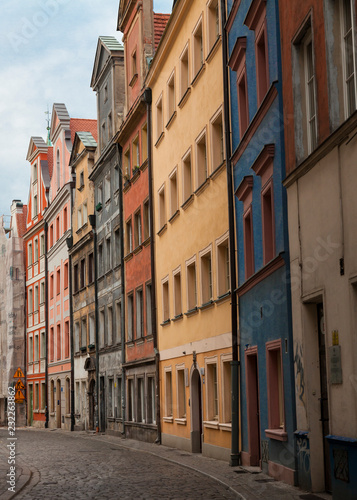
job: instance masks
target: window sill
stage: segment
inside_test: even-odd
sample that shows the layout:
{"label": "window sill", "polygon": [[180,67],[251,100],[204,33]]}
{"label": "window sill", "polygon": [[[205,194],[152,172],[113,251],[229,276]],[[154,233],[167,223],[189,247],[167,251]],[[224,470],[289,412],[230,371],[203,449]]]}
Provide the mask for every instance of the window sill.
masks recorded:
{"label": "window sill", "polygon": [[226,431],[231,432],[232,428],[232,424],[230,423],[219,423],[219,429],[223,431]]}
{"label": "window sill", "polygon": [[81,185],[76,189],[80,192],[83,191],[84,187],[84,184],[83,184]]}
{"label": "window sill", "polygon": [[231,295],[231,292],[229,291],[224,294],[219,296],[218,297],[215,301],[216,304],[220,304],[223,303],[229,299]]}
{"label": "window sill", "polygon": [[130,189],[131,185],[131,181],[128,179],[124,182],[123,191],[125,193]]}
{"label": "window sill", "polygon": [[205,63],[202,63],[201,67],[200,67],[191,83],[191,86],[195,86],[200,77],[203,73],[205,69]]}
{"label": "window sill", "polygon": [[266,429],[265,432],[266,437],[280,441],[286,441],[288,440],[288,436],[286,431],[282,429],[278,428],[280,429]]}
{"label": "window sill", "polygon": [[136,337],[135,343],[136,345],[140,345],[144,344],[145,341],[143,337],[142,336],[137,338]]}
{"label": "window sill", "polygon": [[155,144],[155,147],[158,147],[162,141],[164,137],[164,132],[161,132],[161,133],[157,140]]}
{"label": "window sill", "polygon": [[180,214],[180,210],[178,208],[175,213],[171,216],[168,222],[172,224]]}
{"label": "window sill", "polygon": [[185,210],[187,209],[189,205],[193,202],[194,196],[194,194],[191,194],[185,201],[181,206],[182,209]]}
{"label": "window sill", "polygon": [[218,420],[216,421],[203,421],[204,427],[214,429],[219,429],[219,424]]}
{"label": "window sill", "polygon": [[135,84],[138,79],[138,73],[135,73],[129,83],[129,85],[132,89],[133,88]]}
{"label": "window sill", "polygon": [[173,423],[173,417],[163,417],[163,421],[167,423]]}
{"label": "window sill", "polygon": [[149,245],[150,243],[150,236],[148,237],[143,241],[142,246],[145,247]]}
{"label": "window sill", "polygon": [[226,163],[226,162],[224,159],[223,162],[215,168],[215,170],[211,173],[210,178],[211,179],[213,180],[214,179],[223,171],[223,167],[225,167]]}
{"label": "window sill", "polygon": [[183,314],[181,312],[180,314],[176,316],[171,320],[174,322],[175,322],[183,318]]}
{"label": "window sill", "polygon": [[171,319],[168,319],[164,321],[159,325],[163,327],[164,327],[170,324],[171,323]]}
{"label": "window sill", "polygon": [[142,172],[145,171],[145,170],[148,166],[148,158],[146,158],[143,162],[140,167],[140,169]]}
{"label": "window sill", "polygon": [[187,425],[187,419],[185,418],[175,418],[175,423],[177,423],[179,425]]}
{"label": "window sill", "polygon": [[166,125],[166,129],[169,129],[173,122],[176,117],[177,113],[175,110],[169,119]]}
{"label": "window sill", "polygon": [[219,34],[211,48],[206,58],[206,61],[209,62],[213,57],[215,53],[216,53],[221,41],[221,35]]}
{"label": "window sill", "polygon": [[158,232],[157,235],[160,236],[165,232],[167,228],[167,224],[165,223]]}
{"label": "window sill", "polygon": [[182,97],[178,104],[178,106],[181,110],[182,108],[188,99],[188,98],[190,95],[191,91],[191,87],[188,87]]}
{"label": "window sill", "polygon": [[214,306],[215,304],[215,300],[214,302],[211,298],[211,300],[203,304],[198,308],[201,310],[205,310],[210,308]]}
{"label": "window sill", "polygon": [[198,196],[205,190],[208,185],[210,181],[210,179],[208,176],[205,181],[198,187],[194,193],[197,197]]}
{"label": "window sill", "polygon": [[184,312],[185,316],[189,317],[194,315],[194,314],[198,313],[198,310],[197,305],[195,308],[188,310],[185,314]]}
{"label": "window sill", "polygon": [[133,340],[128,340],[126,343],[127,347],[134,347],[135,344]]}
{"label": "window sill", "polygon": [[124,256],[124,261],[126,262],[130,260],[133,256],[133,252],[132,252],[128,253],[128,254]]}
{"label": "window sill", "polygon": [[136,255],[141,252],[142,248],[142,244],[138,245],[133,251],[133,254]]}
{"label": "window sill", "polygon": [[134,184],[140,175],[140,171],[141,172],[139,167],[135,167],[134,171],[133,169],[133,174],[130,180],[131,184]]}
{"label": "window sill", "polygon": [[55,412],[50,412],[49,416],[50,415],[51,416],[55,416]]}

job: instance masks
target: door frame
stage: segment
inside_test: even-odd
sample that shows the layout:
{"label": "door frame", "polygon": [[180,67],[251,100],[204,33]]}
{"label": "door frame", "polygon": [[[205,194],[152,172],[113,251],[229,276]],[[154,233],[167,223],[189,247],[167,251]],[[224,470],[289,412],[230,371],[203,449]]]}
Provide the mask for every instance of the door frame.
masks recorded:
{"label": "door frame", "polygon": [[202,453],[203,420],[203,416],[202,409],[203,411],[202,396],[202,379],[199,368],[193,365],[191,368],[190,383],[190,391],[191,413],[191,453]]}
{"label": "door frame", "polygon": [[[260,408],[259,381],[258,346],[249,347],[245,352],[245,363],[246,385],[247,415],[248,440],[249,456],[249,465],[261,467],[261,435]],[[255,366],[253,366],[253,357],[254,359]]]}

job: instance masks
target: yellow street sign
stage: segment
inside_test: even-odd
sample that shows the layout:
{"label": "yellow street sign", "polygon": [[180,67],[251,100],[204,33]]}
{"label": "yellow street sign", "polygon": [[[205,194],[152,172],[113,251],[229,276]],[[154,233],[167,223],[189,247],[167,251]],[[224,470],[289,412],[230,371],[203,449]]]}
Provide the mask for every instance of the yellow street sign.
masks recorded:
{"label": "yellow street sign", "polygon": [[24,376],[23,372],[20,367],[16,370],[16,371],[13,378],[24,378]]}
{"label": "yellow street sign", "polygon": [[23,393],[22,394],[21,390],[17,390],[15,396],[15,402],[18,403],[22,403],[24,401],[25,397]]}
{"label": "yellow street sign", "polygon": [[20,378],[16,383],[15,385],[15,389],[18,390],[25,389],[25,386],[21,380]]}

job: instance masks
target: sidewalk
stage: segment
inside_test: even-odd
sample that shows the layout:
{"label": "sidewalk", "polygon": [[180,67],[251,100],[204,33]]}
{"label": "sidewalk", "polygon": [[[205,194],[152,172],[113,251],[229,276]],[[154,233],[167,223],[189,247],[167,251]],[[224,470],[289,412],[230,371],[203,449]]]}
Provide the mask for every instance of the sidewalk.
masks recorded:
{"label": "sidewalk", "polygon": [[166,460],[183,466],[196,471],[220,482],[225,485],[232,491],[236,493],[237,497],[242,500],[269,499],[300,500],[331,500],[331,495],[325,494],[313,494],[305,492],[297,488],[289,486],[266,475],[254,468],[231,467],[225,462],[205,457],[200,454],[193,454],[180,450],[160,445],[154,444],[102,434],[89,434],[84,431],[82,432],[75,432],[85,438],[99,440],[120,447],[143,453],[151,454]]}

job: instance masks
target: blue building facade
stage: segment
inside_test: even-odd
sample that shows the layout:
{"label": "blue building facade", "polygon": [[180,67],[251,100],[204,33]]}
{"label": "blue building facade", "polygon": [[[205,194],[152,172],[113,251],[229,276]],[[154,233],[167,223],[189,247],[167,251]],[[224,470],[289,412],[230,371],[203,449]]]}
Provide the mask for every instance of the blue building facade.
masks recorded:
{"label": "blue building facade", "polygon": [[289,254],[286,194],[282,182],[285,176],[283,111],[278,0],[242,0],[228,2],[228,15],[226,27],[228,35],[230,78],[230,96],[236,228],[238,268],[239,336],[241,407],[241,460],[243,465],[259,466],[273,477],[292,484],[296,484],[296,469],[294,445],[294,432],[296,428],[289,267]]}

